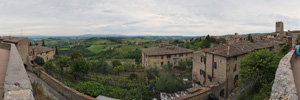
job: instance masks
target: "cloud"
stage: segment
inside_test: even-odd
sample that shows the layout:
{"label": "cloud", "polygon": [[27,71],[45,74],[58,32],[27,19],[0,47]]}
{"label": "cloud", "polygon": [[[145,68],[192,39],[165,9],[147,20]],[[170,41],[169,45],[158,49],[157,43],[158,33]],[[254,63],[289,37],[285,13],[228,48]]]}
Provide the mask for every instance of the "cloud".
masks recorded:
{"label": "cloud", "polygon": [[250,0],[246,1],[236,0],[156,0],[45,0],[28,0],[24,1],[18,0],[0,0],[0,35],[9,35],[12,33],[18,34],[22,28],[25,35],[70,35],[93,34],[112,34],[135,35],[173,35],[198,36],[210,34],[213,35],[222,35],[232,33],[272,32],[275,30],[275,21],[283,21],[285,24],[285,30],[291,29],[292,30],[299,29],[299,6],[300,2],[296,0],[285,1],[279,0],[266,1],[258,0]]}

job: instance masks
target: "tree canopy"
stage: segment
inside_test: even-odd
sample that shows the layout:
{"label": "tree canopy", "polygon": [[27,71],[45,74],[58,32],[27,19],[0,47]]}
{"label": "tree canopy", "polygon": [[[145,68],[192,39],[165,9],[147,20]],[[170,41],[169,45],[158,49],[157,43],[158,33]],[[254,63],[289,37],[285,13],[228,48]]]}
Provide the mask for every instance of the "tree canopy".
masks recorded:
{"label": "tree canopy", "polygon": [[75,59],[74,60],[70,70],[71,74],[73,74],[73,75],[76,81],[76,77],[80,75],[84,75],[88,74],[90,66],[90,63],[87,61],[86,60],[84,57],[80,57]]}

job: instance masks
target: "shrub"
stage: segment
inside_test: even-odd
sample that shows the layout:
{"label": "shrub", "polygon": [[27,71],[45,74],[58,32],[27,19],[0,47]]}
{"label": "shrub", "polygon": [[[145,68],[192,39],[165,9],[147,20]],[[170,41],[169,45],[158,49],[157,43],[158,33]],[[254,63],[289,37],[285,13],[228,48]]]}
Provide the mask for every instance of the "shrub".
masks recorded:
{"label": "shrub", "polygon": [[131,73],[128,77],[128,79],[132,80],[137,79],[138,79],[138,75],[134,73]]}
{"label": "shrub", "polygon": [[173,76],[168,73],[160,73],[160,77],[157,83],[156,88],[158,92],[163,92],[172,93],[180,91],[184,88],[184,85],[182,80],[177,78],[178,77]]}
{"label": "shrub", "polygon": [[148,79],[154,79],[158,76],[159,72],[159,69],[156,67],[152,68],[154,67],[151,67],[147,69],[146,72]]}
{"label": "shrub", "polygon": [[281,49],[280,53],[284,55],[288,53],[290,49],[291,48],[289,44],[285,44]]}
{"label": "shrub", "polygon": [[41,57],[37,56],[34,60],[35,63],[39,65],[43,66],[45,63],[44,59]]}
{"label": "shrub", "polygon": [[48,73],[54,69],[53,63],[48,61],[48,63],[47,61],[45,65],[44,63],[44,68],[47,73]]}
{"label": "shrub", "polygon": [[124,65],[124,70],[127,71],[134,71],[135,69],[133,65],[134,64],[126,63]]}
{"label": "shrub", "polygon": [[108,74],[112,74],[113,73],[113,69],[111,65],[107,64],[105,60],[104,59],[101,59],[91,62],[91,66],[92,65],[90,70],[93,72],[105,74],[107,75]]}
{"label": "shrub", "polygon": [[79,91],[81,93],[83,93],[93,97],[96,97],[100,95],[108,95],[108,93],[105,87],[100,83],[92,81],[87,81],[89,82],[83,82],[78,85],[77,85],[75,89]]}

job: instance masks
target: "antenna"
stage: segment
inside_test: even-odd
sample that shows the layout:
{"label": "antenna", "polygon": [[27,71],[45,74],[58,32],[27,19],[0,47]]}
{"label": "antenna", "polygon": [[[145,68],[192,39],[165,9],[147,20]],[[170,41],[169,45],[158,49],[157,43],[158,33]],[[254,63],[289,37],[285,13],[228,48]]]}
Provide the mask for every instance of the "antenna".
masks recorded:
{"label": "antenna", "polygon": [[22,35],[22,27],[21,29],[21,37]]}

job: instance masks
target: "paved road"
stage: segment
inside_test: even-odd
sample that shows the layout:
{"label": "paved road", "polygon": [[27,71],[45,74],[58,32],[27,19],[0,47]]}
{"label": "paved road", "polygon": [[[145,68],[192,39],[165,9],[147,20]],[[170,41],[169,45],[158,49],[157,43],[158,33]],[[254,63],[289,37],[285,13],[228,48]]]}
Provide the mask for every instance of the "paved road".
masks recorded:
{"label": "paved road", "polygon": [[297,90],[298,96],[300,96],[300,57],[296,58],[298,59],[295,59],[293,66],[293,73],[295,81],[296,88]]}
{"label": "paved road", "polygon": [[6,74],[7,67],[8,63],[9,55],[10,51],[9,50],[1,49],[0,50],[0,100],[4,99],[3,98],[3,94],[4,82]]}
{"label": "paved road", "polygon": [[33,73],[27,71],[29,77],[31,82],[35,82],[34,81],[39,83],[42,84],[44,90],[46,94],[53,98],[55,100],[68,100],[68,99],[59,93],[50,86],[48,84],[38,77]]}

